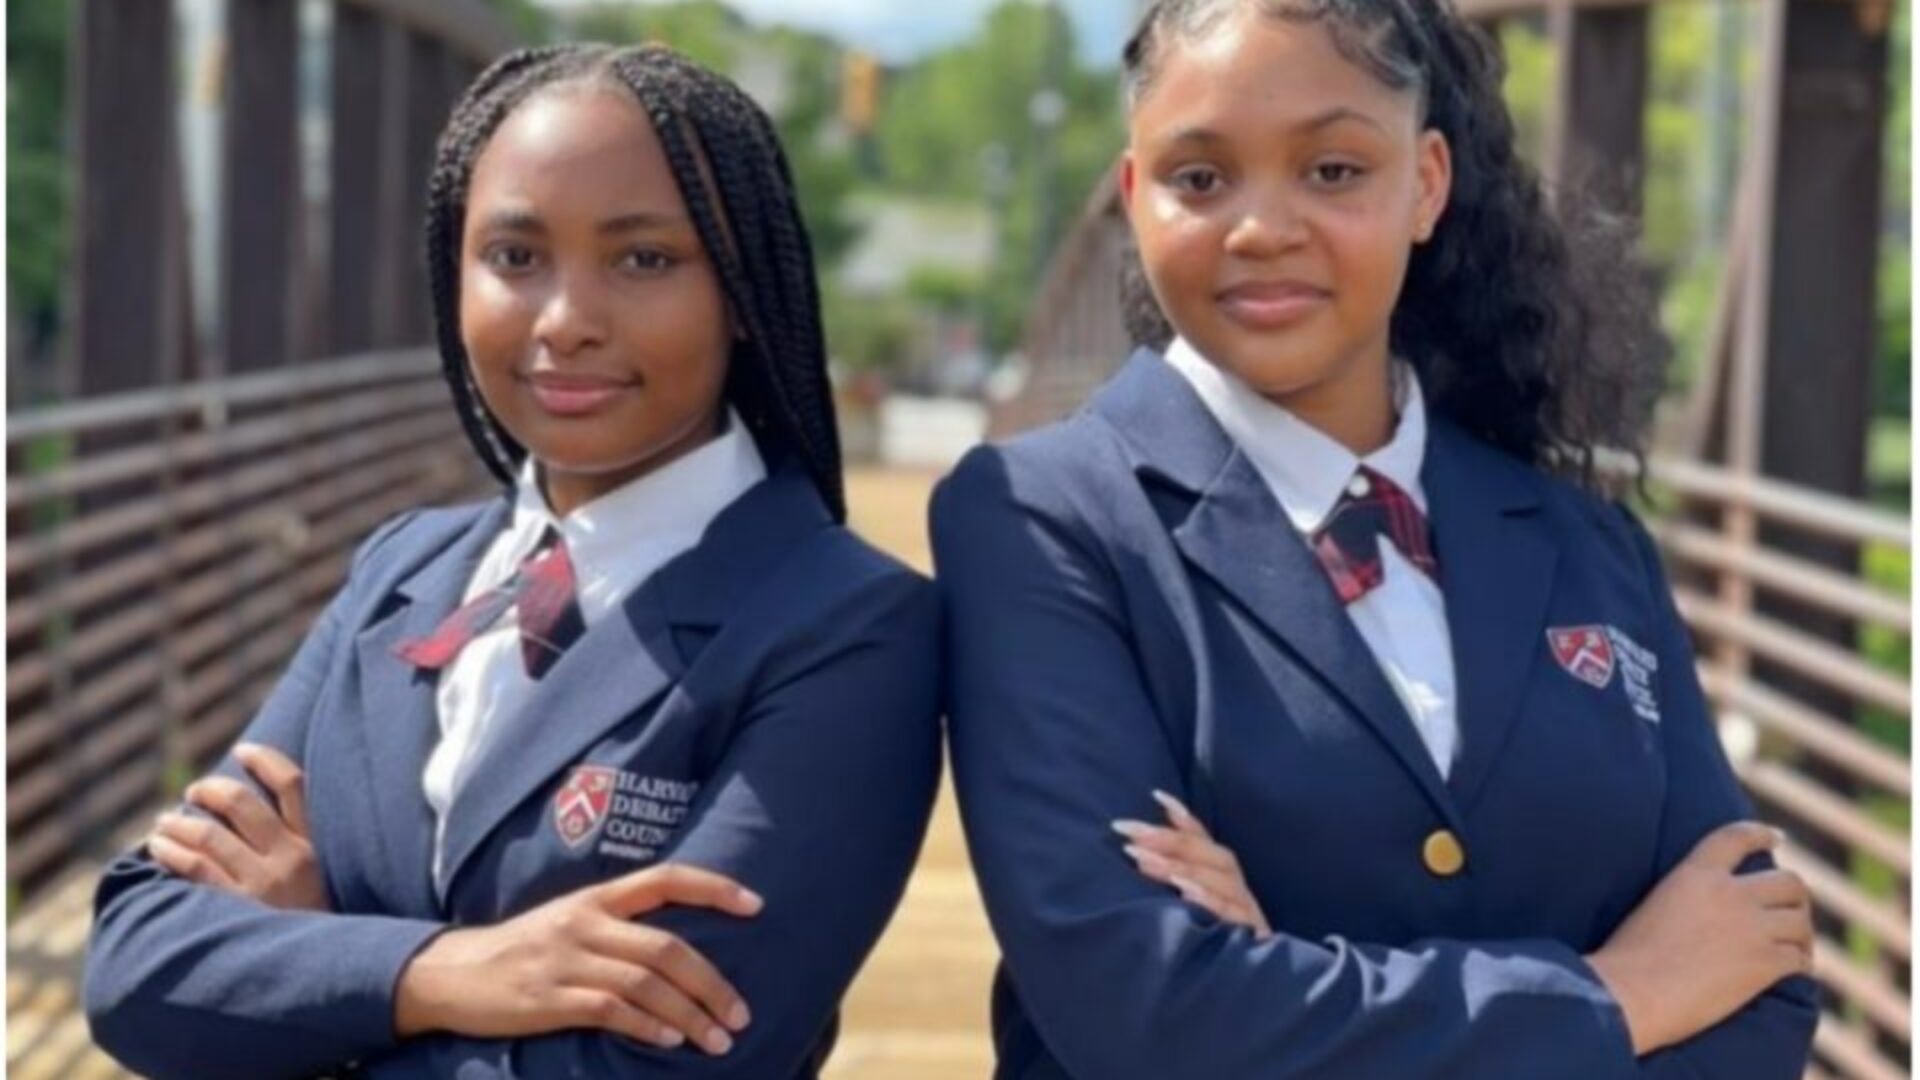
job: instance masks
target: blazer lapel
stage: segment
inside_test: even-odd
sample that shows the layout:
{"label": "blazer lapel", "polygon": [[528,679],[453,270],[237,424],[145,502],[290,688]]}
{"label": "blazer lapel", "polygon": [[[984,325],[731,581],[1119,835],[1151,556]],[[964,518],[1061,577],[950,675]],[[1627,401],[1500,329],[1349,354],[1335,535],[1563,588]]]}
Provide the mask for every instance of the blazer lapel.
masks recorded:
{"label": "blazer lapel", "polygon": [[382,827],[375,830],[391,864],[390,880],[403,886],[406,899],[423,911],[434,910],[430,872],[435,821],[422,787],[425,762],[441,736],[435,698],[438,678],[403,661],[393,650],[402,642],[427,636],[457,607],[479,561],[506,521],[510,504],[504,498],[486,507],[451,543],[398,581],[389,600],[390,612],[355,635],[356,664],[361,706],[358,729],[370,778],[368,789]]}
{"label": "blazer lapel", "polygon": [[443,880],[449,887],[495,829],[563,770],[581,761],[612,729],[638,712],[657,708],[658,700],[678,682],[697,655],[683,651],[680,642],[706,638],[675,635],[678,628],[716,628],[782,556],[794,550],[809,529],[832,523],[811,483],[799,469],[787,467],[752,488],[716,517],[699,543],[655,572],[612,613],[599,620],[554,663],[525,707],[524,715],[512,719],[513,733],[487,746],[472,774],[462,784],[449,811]]}
{"label": "blazer lapel", "polygon": [[442,882],[449,887],[486,838],[517,807],[566,767],[578,762],[607,731],[639,710],[648,708],[681,674],[681,662],[672,648],[656,589],[651,581],[635,591],[620,608],[598,621],[551,666],[525,705],[523,714],[510,719],[510,728],[485,747],[472,773],[462,782],[449,809],[444,844]]}
{"label": "blazer lapel", "polygon": [[1427,491],[1456,675],[1456,704],[1461,750],[1448,781],[1463,809],[1471,808],[1519,719],[1521,700],[1543,644],[1546,615],[1559,553],[1540,511],[1540,478],[1528,467],[1441,420],[1433,423],[1422,481]]}
{"label": "blazer lapel", "polygon": [[1232,595],[1261,626],[1301,658],[1380,738],[1445,817],[1458,827],[1447,788],[1405,709],[1339,601],[1324,572],[1250,461],[1231,441],[1186,382],[1157,355],[1142,350],[1097,405],[1143,453],[1142,467],[1198,496],[1190,515],[1173,530],[1173,539],[1188,560]]}

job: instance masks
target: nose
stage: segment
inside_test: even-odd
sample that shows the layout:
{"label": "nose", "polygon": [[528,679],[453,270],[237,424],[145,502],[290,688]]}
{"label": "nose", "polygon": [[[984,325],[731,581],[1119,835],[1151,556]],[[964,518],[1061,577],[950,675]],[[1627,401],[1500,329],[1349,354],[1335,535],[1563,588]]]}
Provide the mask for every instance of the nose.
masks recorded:
{"label": "nose", "polygon": [[558,274],[555,286],[546,298],[533,327],[534,338],[543,349],[555,355],[572,355],[584,349],[604,344],[607,338],[607,307],[603,288],[591,274],[575,272]]}
{"label": "nose", "polygon": [[1308,232],[1304,220],[1284,198],[1268,197],[1249,203],[1230,230],[1226,239],[1226,249],[1229,254],[1247,258],[1262,258],[1281,253],[1305,243]]}

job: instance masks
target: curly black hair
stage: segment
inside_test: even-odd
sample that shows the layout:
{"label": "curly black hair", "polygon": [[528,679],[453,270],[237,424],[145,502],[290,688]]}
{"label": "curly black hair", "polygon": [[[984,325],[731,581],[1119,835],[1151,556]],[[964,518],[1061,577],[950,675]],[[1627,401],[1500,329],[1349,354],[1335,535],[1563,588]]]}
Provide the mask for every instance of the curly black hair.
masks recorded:
{"label": "curly black hair", "polygon": [[736,84],[661,45],[618,48],[602,44],[568,44],[516,50],[488,66],[459,99],[439,140],[428,192],[425,236],[435,329],[444,371],[467,435],[491,472],[510,484],[526,453],[487,408],[474,386],[459,324],[460,256],[468,190],[475,162],[506,116],[537,92],[584,84],[604,85],[629,91],[648,114],[703,245],[713,259],[740,334],[730,357],[725,394],[771,463],[799,460],[837,520],[845,520],[843,479],[813,254],[785,154],[767,115]]}
{"label": "curly black hair", "polygon": [[[1537,172],[1517,155],[1513,121],[1501,94],[1505,65],[1493,40],[1460,17],[1450,0],[1156,0],[1145,12],[1123,55],[1129,104],[1149,91],[1170,43],[1205,34],[1228,15],[1252,3],[1264,16],[1323,25],[1342,55],[1392,89],[1416,95],[1424,125],[1445,137],[1454,163],[1450,202],[1430,241],[1414,249],[1390,326],[1390,348],[1415,366],[1434,410],[1498,448],[1590,487],[1603,487],[1596,471],[1596,449],[1628,450],[1641,466],[1650,419],[1664,383],[1667,354],[1656,328],[1649,278],[1633,259],[1633,223],[1604,211],[1581,187],[1562,185],[1550,210]],[[1132,251],[1120,285],[1129,332],[1141,343],[1162,350],[1174,335]]]}

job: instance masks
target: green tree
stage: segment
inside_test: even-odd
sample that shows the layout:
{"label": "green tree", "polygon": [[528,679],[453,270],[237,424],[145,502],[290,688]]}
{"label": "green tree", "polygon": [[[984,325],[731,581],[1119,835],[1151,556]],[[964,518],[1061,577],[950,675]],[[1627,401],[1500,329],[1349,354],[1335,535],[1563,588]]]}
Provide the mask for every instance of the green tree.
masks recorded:
{"label": "green tree", "polygon": [[1886,157],[1885,192],[1887,225],[1882,247],[1878,311],[1880,344],[1875,393],[1875,415],[1904,422],[1911,418],[1911,277],[1910,134],[1912,119],[1912,95],[1909,45],[1911,14],[1909,3],[1896,3],[1890,36],[1889,107],[1884,139]]}
{"label": "green tree", "polygon": [[843,48],[830,38],[784,27],[755,28],[720,0],[685,0],[657,7],[608,4],[587,8],[570,16],[562,31],[568,38],[624,44],[660,42],[717,71],[736,76],[746,59],[783,66],[785,89],[773,117],[798,188],[802,211],[823,269],[836,264],[856,233],[845,212],[846,198],[857,185],[856,169],[848,148],[827,138],[837,117]]}
{"label": "green tree", "polygon": [[678,3],[645,6],[609,3],[586,8],[569,17],[563,29],[568,37],[620,44],[638,44],[653,41],[665,43],[703,64],[725,73],[733,70],[738,57],[737,42],[750,31],[740,15],[720,0],[686,0]]}
{"label": "green tree", "polygon": [[[1034,289],[1057,242],[1067,233],[1090,192],[1125,144],[1116,75],[1111,69],[1082,67],[1076,62],[1072,24],[1059,8],[1020,0],[1003,0],[988,12],[981,30],[969,40],[932,53],[894,78],[885,97],[878,127],[879,154],[886,184],[902,193],[992,202],[998,224],[998,259],[988,282],[988,346],[1002,351],[1017,341]],[[1004,191],[992,190],[986,155],[997,146],[1007,162]],[[1050,88],[1058,98],[1052,125],[1036,122],[1035,98]]]}
{"label": "green tree", "polygon": [[822,272],[837,264],[858,233],[848,214],[848,199],[860,183],[852,146],[843,140],[835,141],[845,52],[838,43],[818,35],[785,28],[771,28],[766,34],[766,45],[787,64],[787,96],[774,120],[793,172],[803,213]]}
{"label": "green tree", "polygon": [[533,45],[545,43],[551,39],[553,16],[549,10],[532,0],[486,0],[487,4],[505,16],[513,30],[518,34],[522,44]]}
{"label": "green tree", "polygon": [[[40,0],[9,5],[6,12],[8,73],[7,128],[7,286],[14,320],[29,333],[28,350],[42,349],[57,330],[66,254],[67,188],[70,169],[63,136],[66,110],[66,72],[69,0]],[[15,360],[9,364],[9,378],[13,377]]]}

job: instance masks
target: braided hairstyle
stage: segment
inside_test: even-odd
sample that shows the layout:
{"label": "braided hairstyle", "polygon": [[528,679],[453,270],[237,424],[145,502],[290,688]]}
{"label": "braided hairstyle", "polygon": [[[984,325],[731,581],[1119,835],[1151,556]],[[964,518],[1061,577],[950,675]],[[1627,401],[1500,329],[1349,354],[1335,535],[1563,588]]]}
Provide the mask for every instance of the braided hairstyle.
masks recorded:
{"label": "braided hairstyle", "polygon": [[492,135],[511,112],[538,92],[585,84],[622,88],[637,99],[655,128],[701,241],[712,259],[740,333],[730,357],[725,393],[771,464],[797,458],[837,520],[845,521],[843,478],[811,244],[800,211],[787,159],[767,115],[734,83],[661,45],[619,48],[591,43],[518,49],[491,64],[461,96],[439,141],[428,193],[425,240],[436,336],[446,378],[467,435],[489,470],[510,485],[527,453],[490,412],[473,382],[459,324],[460,261],[467,197],[474,165]]}
{"label": "braided hairstyle", "polygon": [[[1454,167],[1450,201],[1430,241],[1414,248],[1391,322],[1390,347],[1418,370],[1432,407],[1476,436],[1530,463],[1596,488],[1595,450],[1629,450],[1641,466],[1647,429],[1665,377],[1666,352],[1659,347],[1651,291],[1632,257],[1632,226],[1570,188],[1558,192],[1558,220],[1548,208],[1537,173],[1517,156],[1513,123],[1501,93],[1504,65],[1492,40],[1459,17],[1450,0],[1156,0],[1145,12],[1123,55],[1129,106],[1150,89],[1171,41],[1199,38],[1249,3],[1266,17],[1322,25],[1343,56],[1394,90],[1415,95],[1424,127],[1437,130],[1448,142]],[[1121,278],[1128,331],[1141,343],[1163,350],[1173,334],[1133,250]]]}

